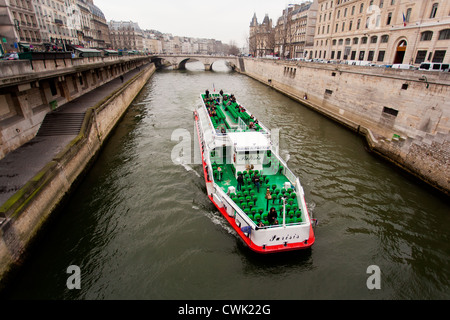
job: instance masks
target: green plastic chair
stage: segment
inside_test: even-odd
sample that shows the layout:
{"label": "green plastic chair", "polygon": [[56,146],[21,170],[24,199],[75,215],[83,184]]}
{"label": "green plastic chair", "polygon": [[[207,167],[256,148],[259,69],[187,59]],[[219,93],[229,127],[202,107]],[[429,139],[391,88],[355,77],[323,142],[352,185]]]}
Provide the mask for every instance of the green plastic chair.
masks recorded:
{"label": "green plastic chair", "polygon": [[275,194],[272,195],[273,204],[275,204],[275,202],[277,199],[277,195]]}

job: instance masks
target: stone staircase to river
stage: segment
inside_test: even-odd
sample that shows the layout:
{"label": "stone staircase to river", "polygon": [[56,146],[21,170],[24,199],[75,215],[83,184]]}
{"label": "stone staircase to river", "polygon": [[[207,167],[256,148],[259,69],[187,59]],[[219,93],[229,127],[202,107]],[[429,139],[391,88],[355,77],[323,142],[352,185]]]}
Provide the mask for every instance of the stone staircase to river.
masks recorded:
{"label": "stone staircase to river", "polygon": [[51,112],[46,115],[36,136],[47,136],[70,135],[78,135],[84,120],[85,113],[71,113],[55,112]]}

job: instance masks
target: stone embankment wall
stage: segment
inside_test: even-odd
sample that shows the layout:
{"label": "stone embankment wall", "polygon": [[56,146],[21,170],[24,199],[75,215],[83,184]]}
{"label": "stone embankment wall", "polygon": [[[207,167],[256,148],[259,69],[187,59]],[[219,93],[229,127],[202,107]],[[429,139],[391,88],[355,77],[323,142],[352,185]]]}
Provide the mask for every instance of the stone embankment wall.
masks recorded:
{"label": "stone embankment wall", "polygon": [[31,60],[3,61],[0,65],[0,159],[34,138],[46,114],[118,77],[118,76],[150,62],[150,58],[146,56],[127,56],[123,57],[115,56],[76,58],[63,58],[64,55],[53,60]]}
{"label": "stone embankment wall", "polygon": [[9,200],[5,204],[1,209],[0,215],[6,216],[7,220],[0,228],[0,288],[5,284],[6,276],[20,264],[26,250],[45,223],[71,189],[77,180],[94,160],[109,135],[126,111],[130,104],[150,78],[156,70],[154,64],[150,64],[137,75],[126,83],[118,90],[88,110],[80,133],[73,141],[30,181]]}
{"label": "stone embankment wall", "polygon": [[245,59],[245,74],[279,91],[350,128],[366,136],[368,144],[373,151],[384,157],[447,195],[450,193],[450,172],[449,168],[450,154],[450,73],[386,69],[382,68],[300,62],[302,63],[257,59]]}

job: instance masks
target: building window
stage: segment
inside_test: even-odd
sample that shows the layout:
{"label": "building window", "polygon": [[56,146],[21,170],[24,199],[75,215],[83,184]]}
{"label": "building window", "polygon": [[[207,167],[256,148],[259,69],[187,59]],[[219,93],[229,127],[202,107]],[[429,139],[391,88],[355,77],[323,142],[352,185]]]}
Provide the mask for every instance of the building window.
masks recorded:
{"label": "building window", "polygon": [[369,61],[373,61],[374,56],[375,52],[376,51],[369,51],[367,60]]}
{"label": "building window", "polygon": [[381,43],[387,43],[389,39],[389,35],[383,35],[381,38]]}
{"label": "building window", "polygon": [[340,60],[341,56],[341,51],[338,51],[337,54],[337,59]]}
{"label": "building window", "polygon": [[361,40],[361,44],[366,44],[368,39],[367,37],[362,37]]}
{"label": "building window", "polygon": [[383,8],[384,4],[384,0],[380,0],[379,8]]}
{"label": "building window", "polygon": [[439,36],[439,40],[450,40],[450,29],[447,29],[440,31]]}
{"label": "building window", "polygon": [[350,37],[349,39],[348,37],[345,41],[345,45],[350,45],[351,41]]}
{"label": "building window", "polygon": [[434,3],[432,7],[431,14],[430,13],[430,18],[435,18],[436,16],[437,11],[438,7],[438,3]]}
{"label": "building window", "polygon": [[425,61],[426,56],[427,52],[426,50],[419,50],[417,53],[415,61],[415,64],[419,64]]}
{"label": "building window", "polygon": [[49,83],[50,89],[52,96],[56,96],[57,95],[57,91],[56,87],[55,82],[54,80],[50,80]]}
{"label": "building window", "polygon": [[353,44],[356,44],[354,45],[358,44],[359,40],[359,38],[353,38]]}
{"label": "building window", "polygon": [[337,44],[337,40],[335,38],[332,43],[333,45],[333,46]]}
{"label": "building window", "polygon": [[377,61],[379,62],[383,62],[384,61],[385,51],[379,51],[378,57]]}
{"label": "building window", "polygon": [[343,22],[342,27],[342,33],[344,31],[345,27],[345,22]]}
{"label": "building window", "polygon": [[391,115],[397,117],[397,116],[399,112],[399,111],[388,107],[384,107],[383,109],[383,113],[386,113]]}
{"label": "building window", "polygon": [[391,24],[392,16],[392,12],[388,13],[388,16],[386,24],[389,25]]}
{"label": "building window", "polygon": [[360,13],[363,13],[364,8],[364,4],[362,3],[360,7]]}
{"label": "building window", "polygon": [[366,51],[360,51],[359,55],[359,59],[360,61],[364,60],[365,52]]}
{"label": "building window", "polygon": [[353,21],[350,21],[349,26],[349,31],[353,30],[352,29],[352,27]]}
{"label": "building window", "polygon": [[339,39],[339,45],[343,45],[343,39]]}
{"label": "building window", "polygon": [[371,39],[371,43],[377,43],[378,37],[376,36],[372,36]]}
{"label": "building window", "polygon": [[405,22],[409,22],[410,20],[412,9],[410,8],[408,8],[406,13]]}
{"label": "building window", "polygon": [[432,62],[435,63],[442,63],[444,61],[445,53],[446,55],[446,50],[436,50],[434,54]]}
{"label": "building window", "polygon": [[432,40],[433,32],[431,31],[425,31],[421,33],[421,36],[420,41],[430,41]]}

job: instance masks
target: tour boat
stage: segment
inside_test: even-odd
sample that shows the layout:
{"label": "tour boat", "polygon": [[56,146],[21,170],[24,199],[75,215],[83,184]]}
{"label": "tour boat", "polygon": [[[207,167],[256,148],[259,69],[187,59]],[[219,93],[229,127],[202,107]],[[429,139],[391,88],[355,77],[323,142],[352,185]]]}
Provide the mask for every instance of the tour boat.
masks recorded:
{"label": "tour boat", "polygon": [[260,253],[272,253],[310,248],[316,242],[313,227],[315,221],[309,215],[305,200],[304,190],[299,180],[292,172],[278,154],[277,141],[272,141],[271,132],[246,108],[241,105],[232,94],[210,94],[206,92],[200,95],[201,105],[194,112],[194,119],[200,148],[207,195],[223,216],[251,250]]}

